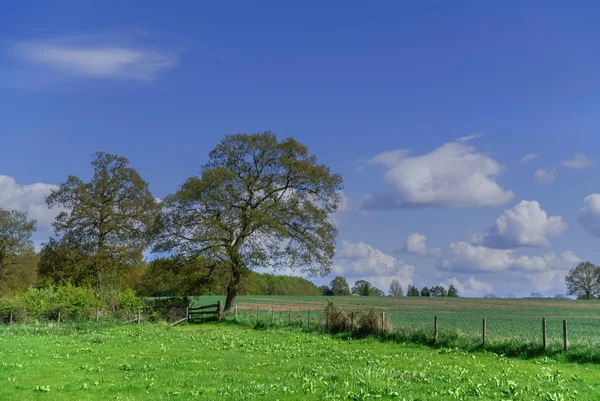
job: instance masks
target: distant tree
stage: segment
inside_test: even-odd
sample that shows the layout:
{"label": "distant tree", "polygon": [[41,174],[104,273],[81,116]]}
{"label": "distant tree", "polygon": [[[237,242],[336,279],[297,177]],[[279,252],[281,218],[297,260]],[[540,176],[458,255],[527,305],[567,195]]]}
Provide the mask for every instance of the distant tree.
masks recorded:
{"label": "distant tree", "polygon": [[497,298],[497,296],[496,295],[492,293],[487,293],[489,294],[484,295],[484,298]]}
{"label": "distant tree", "polygon": [[394,297],[402,297],[404,296],[403,289],[400,283],[397,279],[393,279],[393,280],[390,285],[389,292],[390,295]]}
{"label": "distant tree", "polygon": [[431,295],[429,290],[428,287],[423,287],[423,289],[421,291],[420,296],[425,297],[430,297]]}
{"label": "distant tree", "polygon": [[418,297],[420,294],[419,290],[415,286],[409,285],[408,284],[407,291],[407,296],[414,296]]}
{"label": "distant tree", "polygon": [[554,297],[554,299],[561,300],[569,299],[569,297],[565,294],[555,294]]}
{"label": "distant tree", "polygon": [[543,294],[542,294],[538,292],[534,292],[532,293],[531,294],[531,298],[543,298]]}
{"label": "distant tree", "polygon": [[569,295],[576,295],[585,299],[593,299],[600,291],[600,268],[589,262],[582,262],[569,271],[565,278],[565,280]]}
{"label": "distant tree", "polygon": [[26,214],[16,210],[0,208],[0,295],[9,292],[15,285],[19,286],[18,279],[27,269],[31,262],[31,258],[35,257],[32,239],[32,235],[36,230],[36,221],[27,218]]}
{"label": "distant tree", "polygon": [[[72,175],[46,198],[47,207],[58,207],[62,209],[53,224],[55,231],[64,245],[73,248],[74,252],[87,258],[87,273],[94,278],[97,288],[114,285],[117,279],[114,266],[139,263],[142,259],[143,252],[148,246],[148,229],[156,216],[157,202],[148,189],[148,183],[142,179],[135,169],[129,167],[129,162],[126,158],[103,152],[97,152],[91,164],[95,170],[90,181],[86,182]],[[106,280],[113,281],[107,285]]]}
{"label": "distant tree", "polygon": [[373,286],[370,282],[363,280],[357,280],[352,288],[352,293],[357,294],[363,296],[383,296],[384,294],[382,291]]}
{"label": "distant tree", "polygon": [[444,297],[447,295],[447,291],[444,286],[439,285],[431,288],[430,291],[431,296],[436,297]]}
{"label": "distant tree", "polygon": [[337,296],[347,296],[351,294],[349,285],[348,284],[345,278],[340,276],[337,276],[331,281],[330,286],[332,294],[332,295]]}
{"label": "distant tree", "polygon": [[202,166],[200,176],[189,177],[176,193],[166,197],[161,204],[163,208],[156,226],[156,252],[174,252],[192,259],[200,255],[213,262],[218,270],[225,269],[230,277],[224,309],[231,312],[244,279],[254,269],[262,267],[283,267],[300,270],[312,276],[329,274],[334,254],[337,229],[328,219],[336,211],[343,180],[339,174],[333,174],[327,166],[319,163],[306,147],[290,137],[280,141],[270,132],[249,135],[245,134],[228,135],[210,152],[208,162]]}
{"label": "distant tree", "polygon": [[456,287],[454,285],[450,285],[449,290],[448,288],[447,296],[450,297],[459,297],[458,291]]}
{"label": "distant tree", "polygon": [[509,294],[506,294],[505,298],[509,299],[513,299],[517,297],[512,293],[507,293]]}
{"label": "distant tree", "polygon": [[319,287],[319,288],[324,296],[330,296],[334,295],[332,290],[326,285],[323,285]]}

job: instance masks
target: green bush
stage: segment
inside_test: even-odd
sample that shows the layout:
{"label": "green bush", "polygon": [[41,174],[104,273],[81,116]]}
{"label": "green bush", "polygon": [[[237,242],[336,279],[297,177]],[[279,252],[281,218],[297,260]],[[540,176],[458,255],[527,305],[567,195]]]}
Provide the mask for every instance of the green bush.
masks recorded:
{"label": "green bush", "polygon": [[187,308],[190,304],[188,297],[170,297],[168,298],[158,298],[150,300],[145,300],[144,305],[146,310],[145,313],[149,314],[149,319],[152,321],[166,320],[164,321],[174,321],[185,317]]}
{"label": "green bush", "polygon": [[367,311],[362,313],[358,323],[357,335],[362,336],[366,336],[378,334],[388,334],[392,332],[392,327],[390,323],[387,315],[383,316],[372,308],[368,308]]}
{"label": "green bush", "polygon": [[18,297],[4,298],[0,299],[0,322],[8,324],[10,321],[11,310],[12,312],[12,323],[25,323],[27,320],[27,310],[26,305],[24,299],[20,296],[16,296]]}
{"label": "green bush", "polygon": [[327,305],[325,308],[325,320],[324,324],[326,330],[333,334],[345,331],[350,330],[351,320],[345,312],[338,307],[334,305],[334,303],[330,301],[327,301]]}
{"label": "green bush", "polygon": [[101,306],[99,298],[93,290],[87,287],[78,287],[68,284],[69,285],[58,287],[56,290],[56,307],[64,319],[82,320],[91,318],[95,313],[95,309]]}

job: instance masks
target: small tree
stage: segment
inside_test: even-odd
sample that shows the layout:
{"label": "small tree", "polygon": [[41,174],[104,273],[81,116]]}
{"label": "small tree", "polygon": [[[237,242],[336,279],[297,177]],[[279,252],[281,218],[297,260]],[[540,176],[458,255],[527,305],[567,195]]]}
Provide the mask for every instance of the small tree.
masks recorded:
{"label": "small tree", "polygon": [[389,290],[389,294],[394,297],[403,297],[404,295],[402,287],[400,283],[397,279],[395,279],[391,282]]}
{"label": "small tree", "polygon": [[436,297],[443,297],[447,295],[447,291],[446,290],[443,286],[439,285],[440,286],[435,286],[430,289],[430,292],[431,296]]}
{"label": "small tree", "polygon": [[458,291],[456,287],[454,285],[450,285],[450,286],[448,290],[447,296],[450,297],[459,297]]}
{"label": "small tree", "polygon": [[324,296],[330,296],[334,295],[330,288],[326,285],[323,285],[319,287],[319,288]]}
{"label": "small tree", "polygon": [[357,294],[363,296],[383,296],[384,294],[382,291],[373,286],[370,282],[363,280],[357,280],[352,288],[352,293]]}
{"label": "small tree", "polygon": [[576,295],[585,299],[593,299],[600,291],[600,268],[589,262],[582,262],[568,272],[565,278],[565,280],[569,295]]}
{"label": "small tree", "polygon": [[350,288],[345,278],[340,276],[337,276],[331,281],[330,286],[332,294],[332,295],[337,296],[347,296],[351,294]]}
{"label": "small tree", "polygon": [[407,296],[414,296],[418,297],[420,294],[418,288],[414,287],[416,286],[409,285],[407,288]]}
{"label": "small tree", "polygon": [[489,293],[484,295],[484,298],[491,299],[497,298],[497,296],[493,293]]}
{"label": "small tree", "polygon": [[428,287],[423,287],[423,289],[421,291],[420,295],[423,297],[430,297],[431,295],[429,290]]}

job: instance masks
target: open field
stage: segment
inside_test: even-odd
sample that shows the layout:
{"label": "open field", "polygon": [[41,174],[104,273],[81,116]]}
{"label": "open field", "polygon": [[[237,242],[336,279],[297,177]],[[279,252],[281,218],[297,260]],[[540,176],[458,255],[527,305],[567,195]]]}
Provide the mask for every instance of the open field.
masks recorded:
{"label": "open field", "polygon": [[26,325],[0,328],[0,400],[165,400],[169,399],[232,400],[358,400],[381,399],[418,400],[600,400],[600,366],[556,362],[545,358],[525,360],[505,358],[491,353],[469,353],[453,350],[380,342],[372,339],[343,341],[330,336],[303,332],[298,326],[276,330],[256,330],[223,322],[217,324],[169,326],[157,324],[103,327],[94,323],[56,327]]}
{"label": "open field", "polygon": [[[306,320],[308,309],[311,309],[311,320],[321,321],[327,298],[348,312],[363,310],[370,307],[386,313],[395,329],[410,331],[417,330],[421,333],[433,332],[434,315],[438,316],[441,341],[445,334],[454,340],[446,345],[470,349],[477,347],[481,342],[482,318],[486,318],[487,330],[487,346],[500,352],[517,352],[530,351],[536,353],[541,346],[542,339],[541,319],[546,318],[549,351],[556,353],[562,349],[562,320],[567,319],[571,357],[575,360],[600,362],[600,301],[497,299],[385,297],[296,297],[274,296],[247,296],[238,298],[240,318],[249,322],[255,319],[255,308],[260,307],[260,320],[270,323],[272,317],[268,311],[275,307],[275,324],[287,324],[291,308],[293,321]],[[224,301],[224,297],[195,297],[194,304],[212,303],[219,299]]]}

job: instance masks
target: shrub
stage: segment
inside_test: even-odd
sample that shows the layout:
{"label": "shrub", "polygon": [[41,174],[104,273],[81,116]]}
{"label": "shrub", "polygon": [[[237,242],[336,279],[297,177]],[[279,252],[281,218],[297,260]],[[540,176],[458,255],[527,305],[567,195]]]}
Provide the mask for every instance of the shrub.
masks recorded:
{"label": "shrub", "polygon": [[345,312],[338,307],[334,305],[334,303],[328,300],[325,309],[325,329],[331,333],[337,333],[341,332],[346,331],[353,328],[350,327],[351,323],[351,320]]}
{"label": "shrub", "polygon": [[28,317],[37,320],[48,320],[57,316],[58,310],[57,293],[53,287],[42,288],[40,289],[31,287],[22,296],[27,312]]}
{"label": "shrub", "polygon": [[366,312],[362,313],[360,318],[358,321],[358,325],[357,334],[360,336],[366,336],[378,334],[387,334],[391,333],[392,329],[388,316],[386,314],[382,319],[382,314],[377,312],[373,308],[369,308]]}
{"label": "shrub", "polygon": [[55,300],[57,308],[65,319],[71,319],[78,320],[87,319],[92,317],[96,308],[100,307],[100,301],[97,295],[92,289],[85,287],[78,287],[68,284],[69,285],[57,287]]}
{"label": "shrub", "polygon": [[148,311],[150,320],[153,321],[163,320],[170,321],[174,321],[179,319],[185,317],[187,307],[190,305],[189,299],[186,297],[171,297],[167,298],[159,298],[145,301],[144,304]]}
{"label": "shrub", "polygon": [[12,322],[17,323],[25,323],[27,320],[27,311],[25,302],[22,297],[18,296],[19,297],[4,298],[0,299],[0,322],[8,324],[10,321],[11,310],[12,312]]}
{"label": "shrub", "polygon": [[142,305],[141,299],[137,296],[134,290],[130,289],[125,289],[118,292],[118,311],[126,315],[130,315],[137,312]]}

